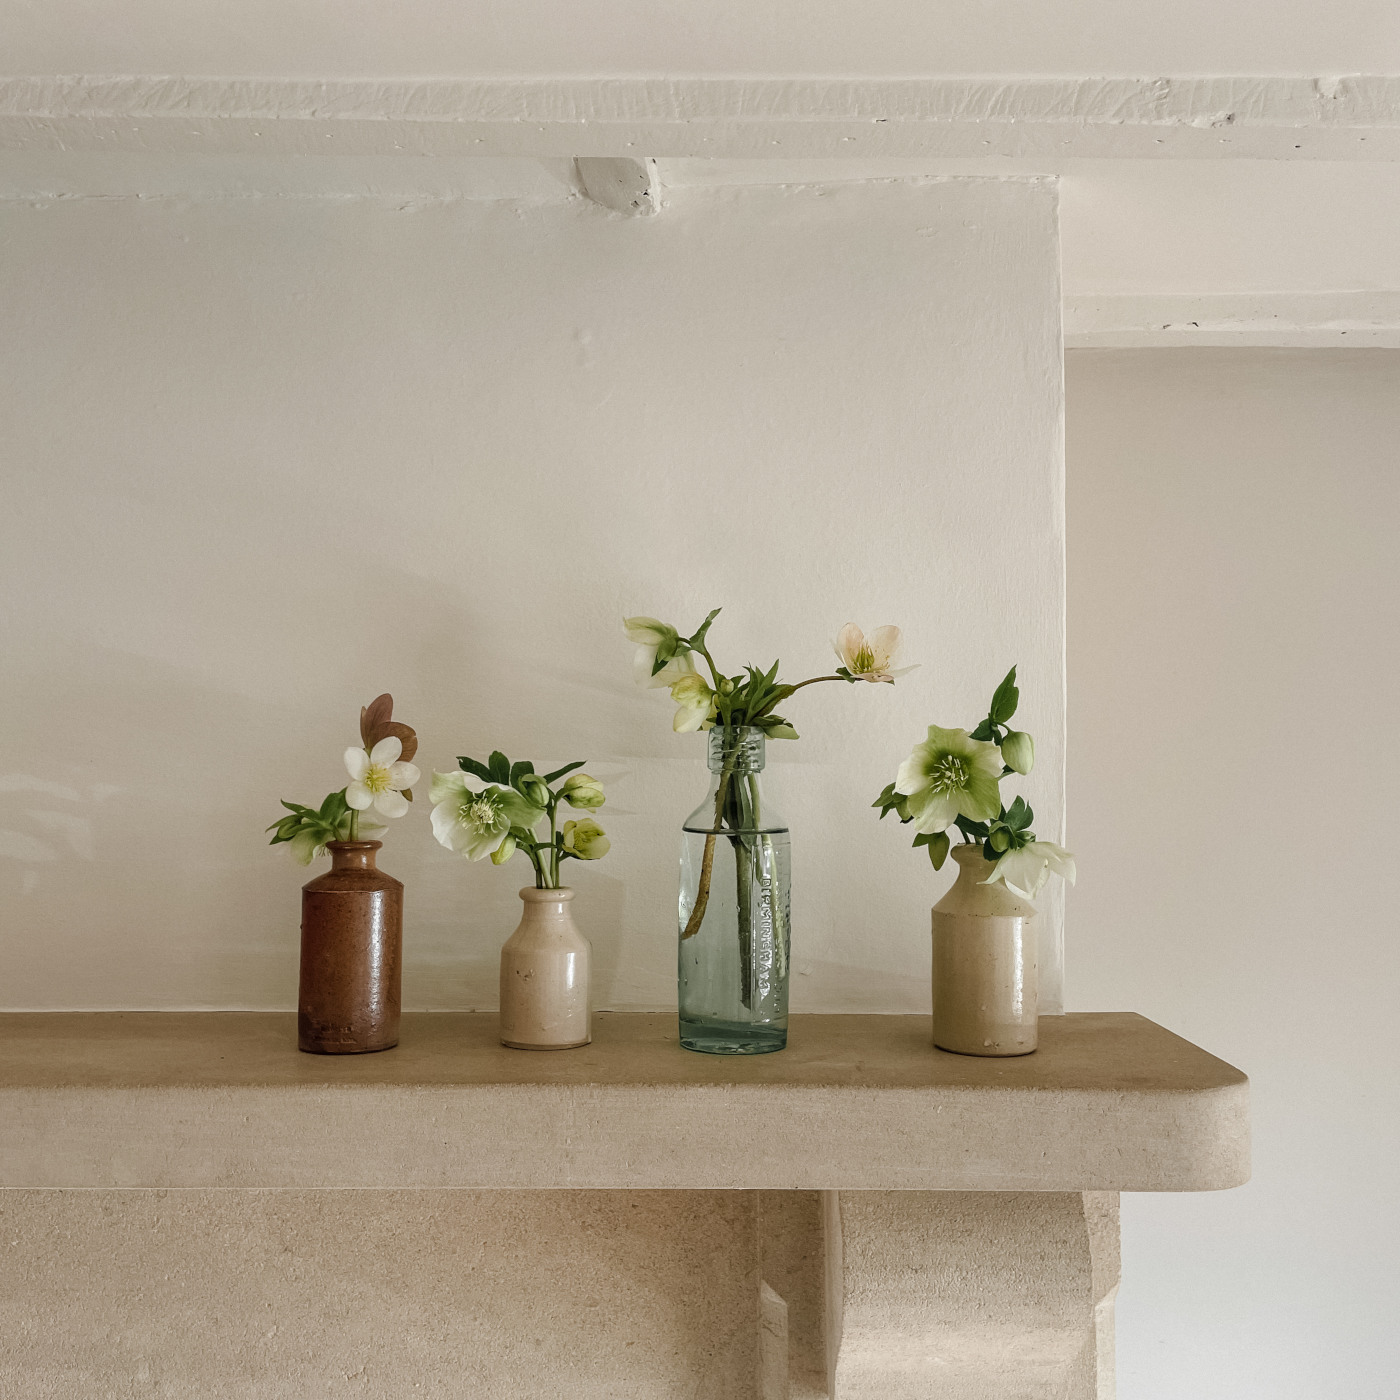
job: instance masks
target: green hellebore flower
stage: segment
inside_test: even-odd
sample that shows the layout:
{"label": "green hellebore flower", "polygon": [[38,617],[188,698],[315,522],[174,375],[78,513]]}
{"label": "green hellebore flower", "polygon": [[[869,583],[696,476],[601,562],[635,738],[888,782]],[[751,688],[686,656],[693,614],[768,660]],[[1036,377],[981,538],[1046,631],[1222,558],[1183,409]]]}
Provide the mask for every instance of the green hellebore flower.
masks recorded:
{"label": "green hellebore flower", "polygon": [[602,786],[597,780],[582,772],[578,772],[568,777],[561,789],[561,794],[571,807],[586,810],[594,810],[605,804],[606,799]]}
{"label": "green hellebore flower", "polygon": [[294,860],[300,865],[310,865],[313,860],[325,853],[325,836],[313,829],[303,829],[290,839],[289,850]]}
{"label": "green hellebore flower", "polygon": [[1032,736],[1027,732],[1009,731],[1001,744],[1003,763],[1022,775],[1031,773],[1034,762],[1034,742]]}
{"label": "green hellebore flower", "polygon": [[908,799],[907,808],[918,832],[926,834],[946,830],[960,815],[972,821],[993,821],[1001,810],[999,783],[1003,767],[1001,754],[996,744],[972,739],[966,730],[929,727],[927,741],[916,746],[897,774],[894,790]]}
{"label": "green hellebore flower", "polygon": [[703,728],[715,717],[716,705],[714,693],[706,681],[695,672],[681,676],[670,685],[671,698],[679,707],[673,719],[673,730],[678,733],[694,732]]}
{"label": "green hellebore flower", "polygon": [[562,833],[564,850],[584,860],[594,860],[602,858],[610,848],[610,842],[601,827],[591,818],[584,818],[577,821],[565,822]]}
{"label": "green hellebore flower", "polygon": [[434,773],[429,796],[433,802],[432,823],[435,838],[445,847],[474,860],[496,853],[510,837],[512,826],[530,830],[545,816],[545,811],[512,789],[490,786],[478,793],[467,787],[464,773]]}

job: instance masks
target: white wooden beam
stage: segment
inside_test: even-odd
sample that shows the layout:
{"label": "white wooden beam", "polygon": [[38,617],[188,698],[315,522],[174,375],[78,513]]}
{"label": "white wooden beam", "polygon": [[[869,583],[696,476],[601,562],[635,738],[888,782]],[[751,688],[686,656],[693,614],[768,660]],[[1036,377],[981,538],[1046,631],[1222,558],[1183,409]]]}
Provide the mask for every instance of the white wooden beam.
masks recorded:
{"label": "white wooden beam", "polygon": [[1364,290],[1320,293],[1289,292],[1218,295],[1174,295],[1070,296],[1065,298],[1065,344],[1067,348],[1146,348],[1176,346],[1254,346],[1296,348],[1400,348],[1400,290]]}
{"label": "white wooden beam", "polygon": [[1400,160],[1400,77],[1040,78],[815,79],[651,78],[329,81],[133,76],[119,77],[17,77],[0,80],[0,148],[451,155],[740,157],[891,156],[974,158],[1158,157]]}

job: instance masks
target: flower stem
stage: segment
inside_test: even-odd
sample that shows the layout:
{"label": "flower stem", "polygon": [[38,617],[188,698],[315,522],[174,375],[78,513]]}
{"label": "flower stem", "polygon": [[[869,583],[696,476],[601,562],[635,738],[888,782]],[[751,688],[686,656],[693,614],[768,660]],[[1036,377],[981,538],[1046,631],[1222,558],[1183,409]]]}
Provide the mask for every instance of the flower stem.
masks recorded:
{"label": "flower stem", "polygon": [[350,811],[349,842],[355,842],[359,840],[359,811],[351,807]]}
{"label": "flower stem", "polygon": [[723,823],[723,812],[733,768],[732,754],[722,770],[716,796],[714,830],[707,833],[703,850],[701,873],[694,906],[681,937],[686,940],[698,932],[705,916],[712,880],[716,835]]}
{"label": "flower stem", "polygon": [[743,836],[737,834],[730,837],[736,864],[736,919],[740,968],[740,1002],[746,1008],[751,1010],[753,997],[752,869],[752,857],[749,845]]}
{"label": "flower stem", "polygon": [[819,683],[830,681],[840,681],[847,678],[833,674],[811,678],[792,686],[789,695],[809,685]]}

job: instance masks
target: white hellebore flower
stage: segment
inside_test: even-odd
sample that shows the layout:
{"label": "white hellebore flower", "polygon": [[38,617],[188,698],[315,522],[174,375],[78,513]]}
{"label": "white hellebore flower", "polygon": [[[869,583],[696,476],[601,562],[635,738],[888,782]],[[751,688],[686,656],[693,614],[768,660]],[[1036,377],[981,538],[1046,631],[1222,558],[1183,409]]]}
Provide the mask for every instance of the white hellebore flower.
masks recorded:
{"label": "white hellebore flower", "polygon": [[1009,850],[997,861],[992,875],[983,883],[988,885],[1000,881],[1013,892],[1029,900],[1035,899],[1050,873],[1059,875],[1071,884],[1075,884],[1076,872],[1074,855],[1054,843],[1036,840],[1018,849]]}
{"label": "white hellebore flower", "polygon": [[901,633],[899,628],[891,625],[879,627],[867,639],[857,624],[849,623],[842,628],[833,645],[846,670],[854,677],[871,682],[893,683],[895,678],[910,673],[915,667],[892,669],[899,646]]}
{"label": "white hellebore flower", "polygon": [[497,863],[503,863],[514,850],[514,841],[510,834],[512,826],[531,830],[545,816],[545,812],[512,789],[489,786],[479,793],[468,788],[463,772],[441,773],[434,772],[429,796],[434,805],[431,820],[435,837],[440,844],[473,860],[495,855],[510,846]]}
{"label": "white hellebore flower", "polygon": [[371,807],[386,818],[399,818],[408,811],[409,805],[401,790],[411,788],[420,779],[420,770],[414,764],[399,761],[402,745],[399,738],[391,735],[379,741],[368,754],[363,748],[347,748],[344,755],[346,768],[352,781],[347,785],[346,802],[350,808],[363,812]]}
{"label": "white hellebore flower", "polygon": [[676,629],[652,617],[638,616],[624,619],[624,629],[629,639],[638,645],[634,658],[634,677],[637,684],[645,688],[668,687],[681,677],[695,672],[695,664],[689,652],[675,654],[653,675],[658,648],[667,643],[673,643],[679,638]]}

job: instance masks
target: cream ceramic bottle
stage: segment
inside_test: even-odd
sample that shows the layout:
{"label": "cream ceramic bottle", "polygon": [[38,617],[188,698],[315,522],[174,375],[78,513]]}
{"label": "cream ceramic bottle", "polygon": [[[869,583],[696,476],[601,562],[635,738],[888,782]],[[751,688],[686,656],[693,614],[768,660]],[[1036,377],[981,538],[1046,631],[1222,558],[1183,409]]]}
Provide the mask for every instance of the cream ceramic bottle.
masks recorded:
{"label": "cream ceramic bottle", "polygon": [[984,858],[981,844],[954,845],[950,853],[959,866],[958,879],[932,911],[933,1042],[938,1048],[968,1055],[998,1057],[1031,1054],[1037,1047],[1038,979],[1035,907],[1000,884],[985,885],[995,866]]}
{"label": "cream ceramic bottle", "polygon": [[575,892],[568,888],[543,889],[530,887],[519,890],[524,906],[521,923],[502,948],[500,970],[500,1040],[507,1047],[538,1050],[566,1049],[588,1044],[591,1040],[590,978],[591,946],[574,924],[570,907]]}

